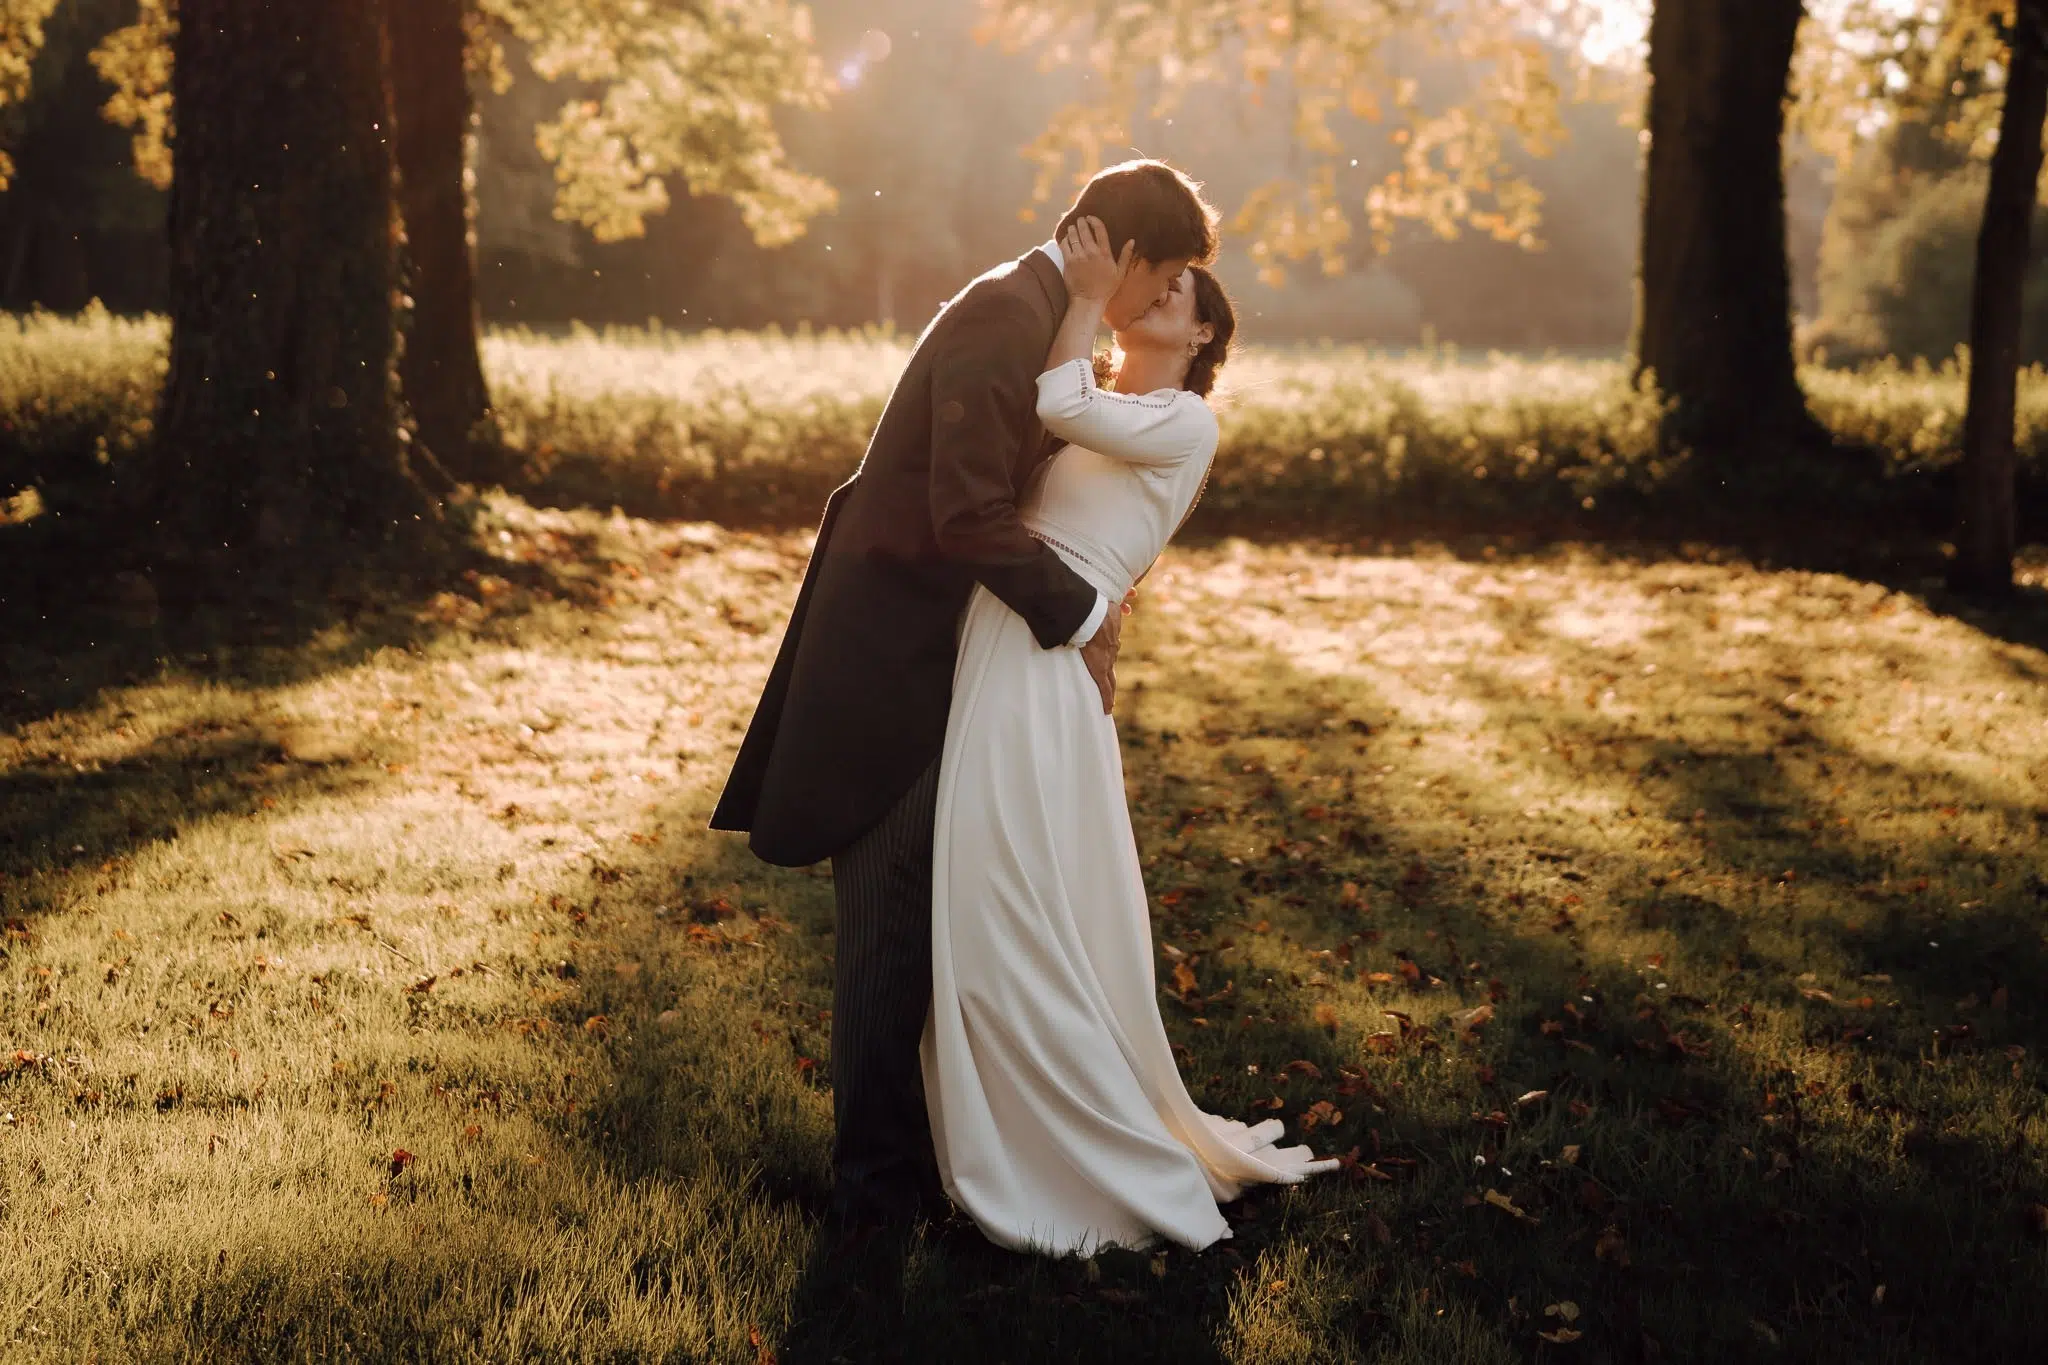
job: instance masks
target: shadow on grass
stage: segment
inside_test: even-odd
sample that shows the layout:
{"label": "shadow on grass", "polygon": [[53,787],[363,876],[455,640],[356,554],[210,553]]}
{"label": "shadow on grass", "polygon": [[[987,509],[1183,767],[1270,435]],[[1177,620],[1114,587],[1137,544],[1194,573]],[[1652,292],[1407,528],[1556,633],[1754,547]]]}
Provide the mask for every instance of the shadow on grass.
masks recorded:
{"label": "shadow on grass", "polygon": [[[1780,770],[1767,739],[1754,750],[1708,754],[1637,740],[1663,778],[1610,778],[1618,792],[1692,823],[1700,891],[1664,887],[1673,852],[1546,830],[1546,848],[1515,835],[1515,813],[1480,796],[1469,828],[1442,824],[1435,839],[1364,803],[1355,809],[1370,852],[1351,872],[1399,909],[1373,917],[1385,943],[1457,987],[1457,957],[1484,942],[1488,968],[1509,986],[1482,1063],[1501,1083],[1476,1087],[1472,1109],[1498,1137],[1474,1144],[1447,1115],[1402,1133],[1419,1149],[1454,1156],[1412,1188],[1405,1212],[1432,1236],[1438,1266],[1470,1258],[1480,1273],[1431,1279],[1413,1258],[1394,1272],[1411,1287],[1470,1297],[1490,1321],[1513,1321],[1515,1306],[1574,1300],[1588,1344],[1605,1357],[1885,1359],[1993,1358],[2039,1336],[2044,1313],[2022,1287],[2044,1259],[2019,1215],[2043,1194],[2043,1170],[2025,1135],[2040,1113],[2040,1012],[2017,996],[2042,977],[2039,894],[2026,844],[1993,856],[1996,888],[1971,910],[1935,910],[1907,878],[1943,851],[1883,844],[1837,826],[1813,840],[1827,805]],[[1302,734],[1331,714],[1386,715],[1386,700],[1344,678],[1305,677],[1268,655],[1261,697],[1286,697]],[[1485,1141],[1498,1141],[1490,1165],[1520,1171],[1514,1201],[1544,1220],[1535,1228],[1462,1206]],[[1981,803],[1990,795],[1944,773],[1891,773],[1885,779],[1931,803]],[[1300,813],[1319,800],[1271,780],[1268,820],[1313,829]],[[1555,744],[1541,759],[1565,789],[1602,781]],[[1811,761],[1855,781],[1863,762],[1808,738]],[[1602,739],[1545,714],[1550,732],[1590,750]],[[1327,871],[1303,888],[1312,905],[1339,902]],[[1298,917],[1334,938],[1346,919],[1304,907]],[[1958,1019],[1954,1001],[1967,990],[1985,1013],[1972,1025]],[[1683,990],[1661,994],[1638,965],[1648,959]],[[1842,981],[1896,1003],[1859,1011]],[[1548,1092],[1525,1117],[1512,1098],[1521,1087]]]}
{"label": "shadow on grass", "polygon": [[[1197,985],[1163,1004],[1192,1090],[1206,1109],[1251,1118],[1275,1099],[1294,1132],[1319,1100],[1344,1112],[1308,1136],[1321,1150],[1359,1150],[1357,1173],[1294,1190],[1257,1192],[1232,1210],[1237,1236],[1202,1256],[1117,1253],[1088,1264],[1008,1256],[949,1226],[849,1254],[815,1234],[829,1182],[830,883],[819,876],[762,867],[728,836],[694,838],[684,858],[634,840],[593,862],[587,938],[638,964],[631,974],[585,973],[553,1024],[607,1040],[609,1069],[597,1098],[562,1124],[570,1141],[627,1184],[721,1187],[808,1233],[800,1268],[719,1267],[733,1284],[788,1284],[760,1344],[786,1361],[1756,1359],[1891,1361],[2021,1357],[2043,1330],[2042,1253],[2017,1214],[2045,1194],[2041,1146],[2040,896],[2028,847],[1967,850],[1828,823],[1827,782],[1859,782],[1920,806],[1999,806],[1999,796],[1954,774],[1889,766],[1782,712],[1769,678],[1744,679],[1737,703],[1755,718],[1736,738],[1689,744],[1646,720],[1641,734],[1599,729],[1554,703],[1520,700],[1476,670],[1457,679],[1490,734],[1538,724],[1558,743],[1525,758],[1558,791],[1590,790],[1675,819],[1683,835],[1634,838],[1554,820],[1531,827],[1504,792],[1418,809],[1393,795],[1446,776],[1411,725],[1349,730],[1344,719],[1399,715],[1396,702],[1353,677],[1307,673],[1275,649],[1250,648],[1160,688],[1229,719],[1229,731],[1183,735],[1135,689],[1121,721],[1159,934],[1188,954]],[[213,736],[176,754],[182,776],[128,822],[121,809],[156,783],[149,753],[89,774],[48,764],[9,771],[0,804],[73,872],[165,827],[151,822],[181,803],[233,814],[260,797],[235,783],[277,761],[268,740]],[[632,1277],[649,1292],[686,1293],[690,1249],[665,1244],[638,1251]],[[1468,1041],[1449,1016],[1490,1002],[1497,1014]],[[702,792],[658,812],[674,825],[702,823]],[[352,780],[345,765],[298,775],[297,783]]]}
{"label": "shadow on grass", "polygon": [[[181,829],[222,816],[247,815],[278,803],[341,790],[369,780],[360,764],[350,762],[292,763],[282,743],[257,731],[209,737],[171,736],[111,763],[70,763],[50,761],[0,770],[0,883],[26,884],[34,873],[42,888],[64,887],[66,876],[97,866],[112,875],[119,861],[145,845],[175,841]],[[31,913],[57,909],[32,890],[7,902],[11,911]]]}
{"label": "shadow on grass", "polygon": [[[1963,873],[1946,850],[1826,823],[1827,802],[1802,773],[1886,785],[1926,803],[1996,801],[1953,774],[1903,771],[1830,743],[1793,716],[1711,749],[1661,735],[1598,735],[1551,706],[1518,717],[1480,674],[1461,681],[1490,708],[1483,728],[1534,721],[1603,764],[1574,761],[1562,745],[1533,760],[1560,788],[1602,788],[1686,831],[1659,844],[1544,826],[1539,840],[1492,794],[1420,820],[1383,794],[1435,773],[1428,756],[1386,734],[1329,741],[1332,717],[1390,715],[1389,701],[1355,679],[1308,674],[1269,650],[1176,676],[1172,690],[1247,723],[1209,745],[1148,720],[1148,699],[1135,693],[1121,720],[1160,936],[1188,952],[1198,986],[1163,1005],[1198,1103],[1248,1118],[1276,1102],[1294,1131],[1319,1099],[1343,1114],[1308,1137],[1320,1150],[1359,1151],[1352,1172],[1295,1190],[1257,1191],[1231,1210],[1237,1236],[1202,1256],[1111,1253],[1088,1265],[1003,1254],[956,1222],[849,1253],[816,1235],[771,1345],[783,1360],[1523,1359],[1565,1355],[1538,1333],[1574,1330],[1581,1359],[1637,1360],[2006,1358],[2040,1338],[2048,1313],[2027,1288],[2048,1266],[2021,1213],[2048,1194],[2041,1158],[2040,888],[2025,848],[1971,854],[1996,888],[1969,909],[1931,905],[1915,886],[1923,868],[1949,889]],[[730,1089],[702,1043],[649,1031],[621,1052],[614,1090],[585,1123],[606,1162],[636,1181],[734,1180],[816,1227],[829,1189],[828,1025],[815,1008],[830,992],[829,881],[763,866],[723,839],[683,867],[644,861],[633,892],[650,963],[684,967],[640,972],[614,1011],[652,1018],[700,973],[733,1008],[758,1009],[769,1065],[805,1068],[811,1097]],[[1302,742],[1323,773],[1293,774],[1260,753]],[[1189,811],[1226,756],[1224,815]],[[1494,1020],[1465,1037],[1448,1015],[1491,1002]],[[1340,804],[1309,779],[1351,776]],[[1744,704],[1767,714],[1769,679]]]}
{"label": "shadow on grass", "polygon": [[[0,562],[10,566],[0,585],[0,725],[21,726],[88,703],[104,689],[154,678],[173,668],[231,687],[275,687],[353,666],[385,649],[416,649],[457,623],[426,610],[441,593],[477,600],[479,580],[489,577],[508,592],[492,609],[501,627],[537,600],[588,601],[595,595],[605,559],[601,534],[590,521],[546,526],[546,555],[496,553],[508,544],[529,550],[535,538],[533,511],[514,501],[495,499],[483,506],[468,534],[441,550],[416,555],[375,557],[329,570],[318,590],[282,567],[268,578],[252,567],[229,588],[161,583],[121,566],[121,544],[111,528],[54,538],[38,522],[0,527]],[[313,647],[339,634],[339,647]]]}

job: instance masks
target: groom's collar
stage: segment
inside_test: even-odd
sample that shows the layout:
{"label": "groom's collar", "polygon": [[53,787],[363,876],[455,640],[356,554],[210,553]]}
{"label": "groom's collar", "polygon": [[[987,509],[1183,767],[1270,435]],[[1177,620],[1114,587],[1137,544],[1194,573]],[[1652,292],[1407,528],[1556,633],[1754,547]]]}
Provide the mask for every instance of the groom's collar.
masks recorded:
{"label": "groom's collar", "polygon": [[1029,251],[1021,263],[1023,267],[1039,284],[1056,314],[1064,312],[1068,301],[1068,292],[1063,275],[1063,256],[1056,241],[1050,241]]}

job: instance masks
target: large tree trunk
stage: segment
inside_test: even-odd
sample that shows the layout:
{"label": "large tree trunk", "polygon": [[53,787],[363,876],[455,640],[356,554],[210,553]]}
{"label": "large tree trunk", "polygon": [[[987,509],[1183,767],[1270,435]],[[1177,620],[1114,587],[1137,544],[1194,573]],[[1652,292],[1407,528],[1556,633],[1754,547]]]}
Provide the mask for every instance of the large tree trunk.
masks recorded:
{"label": "large tree trunk", "polygon": [[436,503],[412,472],[400,423],[395,380],[396,211],[382,0],[181,0],[173,79],[178,119],[170,211],[172,340],[159,423],[156,514],[173,558],[263,560],[267,576],[301,568],[321,572],[374,545],[413,535],[436,516]]}
{"label": "large tree trunk", "polygon": [[391,9],[396,142],[412,311],[400,367],[404,391],[423,443],[454,476],[484,485],[504,478],[499,446],[488,434],[489,400],[478,351],[478,310],[475,296],[473,199],[468,182],[466,151],[473,112],[466,70],[462,0],[400,0]]}
{"label": "large tree trunk", "polygon": [[1673,405],[1669,436],[1723,462],[1822,438],[1797,382],[1793,358],[1782,151],[1787,83],[1802,7],[1798,0],[1656,0],[1649,32],[1648,150],[1644,181],[1636,360]]}
{"label": "large tree trunk", "polygon": [[2016,391],[2023,316],[2023,290],[2030,249],[2029,239],[2043,157],[2043,125],[2048,116],[2048,0],[2019,0],[2001,122],[1978,239],[1972,302],[1967,412],[1964,425],[1955,559],[1950,572],[1951,586],[1963,591],[1996,593],[2011,589],[2015,534],[2014,496]]}

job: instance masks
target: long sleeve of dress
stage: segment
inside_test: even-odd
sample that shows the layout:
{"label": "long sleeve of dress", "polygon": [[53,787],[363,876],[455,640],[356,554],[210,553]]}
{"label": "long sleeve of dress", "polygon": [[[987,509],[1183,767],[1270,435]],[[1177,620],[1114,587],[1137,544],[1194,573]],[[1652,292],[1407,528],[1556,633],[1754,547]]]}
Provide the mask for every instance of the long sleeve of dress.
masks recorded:
{"label": "long sleeve of dress", "polygon": [[1202,397],[1186,390],[1163,390],[1141,395],[1107,392],[1096,387],[1090,360],[1075,359],[1038,375],[1037,414],[1046,428],[1064,440],[1123,461],[1162,469],[1209,456],[1216,447],[1219,432],[1215,416]]}

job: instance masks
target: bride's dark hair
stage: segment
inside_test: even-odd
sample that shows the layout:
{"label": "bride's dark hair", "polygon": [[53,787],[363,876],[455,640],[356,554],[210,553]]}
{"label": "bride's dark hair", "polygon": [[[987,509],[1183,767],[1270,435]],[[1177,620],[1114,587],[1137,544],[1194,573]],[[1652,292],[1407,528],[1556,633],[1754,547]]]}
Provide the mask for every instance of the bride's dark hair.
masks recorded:
{"label": "bride's dark hair", "polygon": [[[1197,323],[1209,323],[1213,330],[1212,337],[1192,358],[1182,387],[1205,398],[1212,391],[1218,371],[1226,361],[1236,326],[1234,307],[1223,285],[1208,268],[1197,265],[1190,267],[1194,281],[1194,315]],[[1094,354],[1093,367],[1097,386],[1106,390],[1114,386],[1116,369],[1107,350]]]}
{"label": "bride's dark hair", "polygon": [[1233,305],[1223,285],[1207,267],[1197,265],[1191,267],[1195,285],[1195,318],[1198,323],[1206,322],[1213,327],[1213,336],[1192,359],[1183,387],[1205,398],[1214,387],[1217,372],[1227,360],[1236,325]]}

